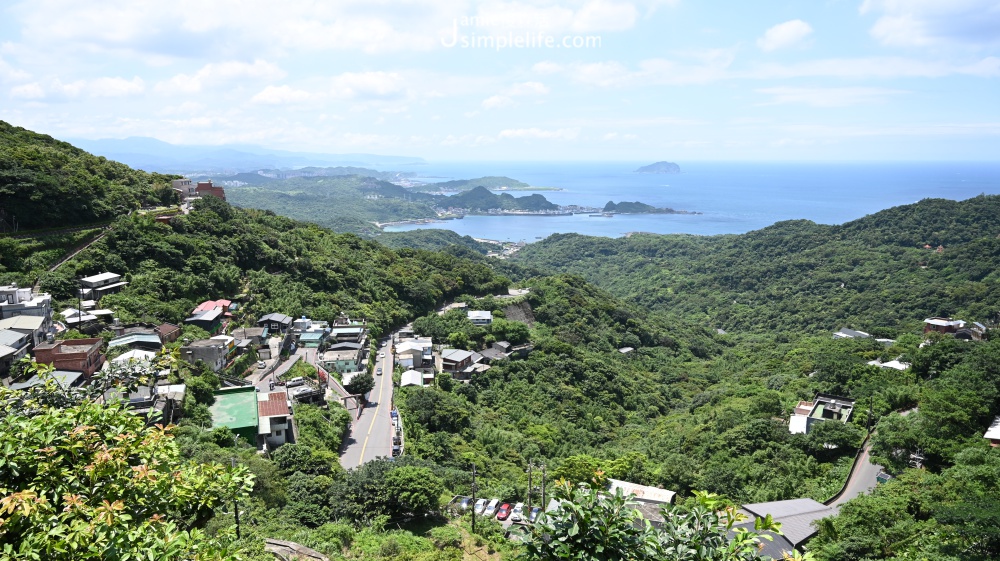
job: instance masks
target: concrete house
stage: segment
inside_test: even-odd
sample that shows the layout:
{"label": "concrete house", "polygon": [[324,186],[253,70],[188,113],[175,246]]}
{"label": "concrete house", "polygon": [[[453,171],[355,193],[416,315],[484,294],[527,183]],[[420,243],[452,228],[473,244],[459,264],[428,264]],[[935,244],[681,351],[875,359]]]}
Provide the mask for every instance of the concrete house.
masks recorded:
{"label": "concrete house", "polygon": [[230,388],[222,388],[213,392],[217,401],[210,407],[213,423],[212,428],[228,427],[237,435],[256,447],[259,432],[258,399],[255,386],[242,386]]}
{"label": "concrete house", "polygon": [[186,324],[194,325],[203,329],[212,334],[216,333],[221,326],[223,316],[223,312],[221,308],[217,308],[210,310],[197,312],[185,320]]}
{"label": "concrete house", "polygon": [[952,318],[932,317],[924,320],[924,327],[923,332],[928,333],[932,331],[944,334],[954,334],[960,329],[966,326],[966,322],[962,320],[953,320]]}
{"label": "concrete house", "polygon": [[396,344],[394,354],[399,364],[405,368],[421,368],[433,364],[433,344],[431,338],[423,338],[421,339],[411,339],[402,341]]}
{"label": "concrete house", "polygon": [[330,346],[328,350],[320,357],[320,366],[329,371],[334,370],[342,374],[361,370],[364,347],[359,343],[337,343]]}
{"label": "concrete house", "polygon": [[865,332],[851,329],[845,327],[834,333],[833,336],[834,339],[846,339],[844,338],[860,339],[871,338],[871,335]]}
{"label": "concrete house", "polygon": [[51,304],[52,299],[49,293],[32,293],[32,288],[20,288],[15,284],[0,287],[0,321],[24,316],[37,317],[43,319],[41,328],[47,331],[51,324],[52,311]]}
{"label": "concrete house", "polygon": [[481,326],[490,326],[493,320],[491,311],[473,310],[467,311],[467,317],[474,325]]}
{"label": "concrete house", "polygon": [[0,330],[10,330],[29,335],[30,337],[32,346],[40,344],[46,340],[51,323],[50,319],[39,316],[22,315],[0,320]]}
{"label": "concrete house", "polygon": [[471,366],[473,363],[473,352],[457,349],[444,349],[441,351],[442,365],[441,371],[453,373],[459,373]]}
{"label": "concrete house", "polygon": [[[829,394],[818,393],[809,409],[809,413],[805,415],[798,413],[792,415],[789,422],[789,431],[793,434],[807,434],[812,426],[817,423],[832,420],[847,423],[853,410],[855,400]],[[808,402],[800,402],[797,411]]]}
{"label": "concrete house", "polygon": [[[226,340],[213,339],[208,339],[193,341],[180,347],[181,359],[187,362],[193,364],[199,360],[203,361],[213,372],[219,372],[224,369],[230,350],[230,346]],[[231,336],[226,339],[232,340]]]}
{"label": "concrete house", "polygon": [[50,343],[45,343],[34,346],[35,361],[42,364],[51,364],[58,370],[81,372],[88,378],[101,368],[106,357],[100,352],[104,340],[100,338],[92,338],[88,339],[61,340]]}
{"label": "concrete house", "polygon": [[81,299],[99,301],[104,295],[120,292],[128,283],[122,280],[122,275],[110,272],[106,272],[80,279],[80,295]]}
{"label": "concrete house", "polygon": [[8,329],[0,329],[0,378],[7,378],[14,362],[26,356],[32,344],[32,338],[30,334]]}
{"label": "concrete house", "polygon": [[288,405],[288,396],[286,392],[257,393],[258,418],[258,429],[259,447],[268,451],[272,450],[288,442],[294,442],[291,412]]}

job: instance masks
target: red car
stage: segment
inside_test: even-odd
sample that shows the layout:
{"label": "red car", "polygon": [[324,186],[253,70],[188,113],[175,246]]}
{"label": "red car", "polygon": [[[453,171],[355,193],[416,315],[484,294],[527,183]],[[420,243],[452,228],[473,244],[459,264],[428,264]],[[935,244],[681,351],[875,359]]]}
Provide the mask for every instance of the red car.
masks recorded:
{"label": "red car", "polygon": [[497,514],[497,519],[502,521],[507,519],[511,513],[511,505],[508,503],[504,503],[500,508]]}

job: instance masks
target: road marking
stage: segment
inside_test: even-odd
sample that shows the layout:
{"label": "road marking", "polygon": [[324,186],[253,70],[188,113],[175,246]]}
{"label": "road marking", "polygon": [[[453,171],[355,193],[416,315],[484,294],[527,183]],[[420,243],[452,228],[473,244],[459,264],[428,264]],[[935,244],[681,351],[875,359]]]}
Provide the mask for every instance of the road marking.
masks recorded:
{"label": "road marking", "polygon": [[382,397],[385,377],[383,372],[379,388],[378,403],[373,418],[367,433],[365,439],[361,452],[358,465],[360,467],[364,462],[364,453],[365,453],[370,435],[378,416],[379,411],[383,400]]}

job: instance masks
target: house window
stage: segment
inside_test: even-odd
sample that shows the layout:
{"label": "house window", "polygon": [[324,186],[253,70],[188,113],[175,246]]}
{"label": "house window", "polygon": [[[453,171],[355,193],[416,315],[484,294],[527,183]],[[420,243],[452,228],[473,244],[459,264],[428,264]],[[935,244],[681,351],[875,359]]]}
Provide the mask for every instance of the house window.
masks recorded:
{"label": "house window", "polygon": [[275,431],[275,436],[278,437],[282,436],[282,430],[279,430]]}

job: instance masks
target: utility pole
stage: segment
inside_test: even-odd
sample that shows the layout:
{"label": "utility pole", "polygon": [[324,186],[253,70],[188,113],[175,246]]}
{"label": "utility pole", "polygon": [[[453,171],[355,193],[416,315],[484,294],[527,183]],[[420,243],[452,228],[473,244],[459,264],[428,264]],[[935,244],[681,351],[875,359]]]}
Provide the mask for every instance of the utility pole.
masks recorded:
{"label": "utility pole", "polygon": [[546,472],[546,468],[545,464],[541,464],[542,472],[542,478],[541,501],[541,506],[543,513],[547,505],[545,501]]}
{"label": "utility pole", "polygon": [[[234,497],[234,513],[236,526],[236,530],[237,540],[241,539],[240,524],[239,518],[238,501],[238,495]],[[231,464],[234,469],[236,466],[236,462],[235,458],[231,458]]]}
{"label": "utility pole", "polygon": [[472,500],[473,504],[472,513],[472,533],[475,534],[476,514],[476,468],[474,462],[472,465]]}
{"label": "utility pole", "polygon": [[871,432],[872,415],[873,403],[873,396],[870,396],[870,402],[868,415],[867,420],[867,425],[866,430],[868,435],[870,436]]}
{"label": "utility pole", "polygon": [[532,469],[533,465],[529,461],[528,468],[528,486],[527,511],[530,515],[531,510],[532,488]]}

